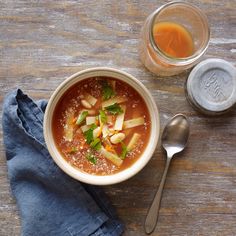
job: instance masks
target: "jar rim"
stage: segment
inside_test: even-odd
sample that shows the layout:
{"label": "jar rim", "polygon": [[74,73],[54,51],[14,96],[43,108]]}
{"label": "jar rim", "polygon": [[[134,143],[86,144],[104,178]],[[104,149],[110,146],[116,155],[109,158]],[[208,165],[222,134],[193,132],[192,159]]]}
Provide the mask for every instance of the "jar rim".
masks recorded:
{"label": "jar rim", "polygon": [[[208,47],[210,39],[210,30],[207,18],[205,14],[197,7],[185,2],[181,1],[172,1],[159,7],[157,10],[152,13],[152,17],[151,22],[149,26],[149,37],[151,44],[151,45],[155,52],[162,56],[162,57],[166,63],[170,64],[175,65],[187,65],[197,60],[204,54]],[[190,8],[196,12],[200,17],[204,23],[206,27],[206,39],[202,47],[198,50],[192,55],[188,57],[177,58],[173,57],[170,56],[162,51],[156,44],[154,40],[153,33],[153,29],[155,22],[156,17],[164,10],[169,7],[174,5],[182,5]]]}

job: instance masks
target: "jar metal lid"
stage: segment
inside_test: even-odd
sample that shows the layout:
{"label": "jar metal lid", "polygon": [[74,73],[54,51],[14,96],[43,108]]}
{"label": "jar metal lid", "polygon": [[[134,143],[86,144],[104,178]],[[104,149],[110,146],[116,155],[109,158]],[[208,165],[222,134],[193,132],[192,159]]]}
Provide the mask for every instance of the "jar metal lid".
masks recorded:
{"label": "jar metal lid", "polygon": [[230,109],[236,102],[236,70],[234,66],[230,63],[224,60],[220,59],[215,59],[207,59],[198,64],[191,72],[188,78],[186,86],[187,97],[194,106],[203,113],[211,115],[224,113]]}

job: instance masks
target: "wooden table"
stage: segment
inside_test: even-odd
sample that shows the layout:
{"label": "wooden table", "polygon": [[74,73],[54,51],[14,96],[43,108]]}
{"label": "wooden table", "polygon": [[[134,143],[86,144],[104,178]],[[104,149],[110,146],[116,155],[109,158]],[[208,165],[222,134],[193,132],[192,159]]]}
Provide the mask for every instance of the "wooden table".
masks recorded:
{"label": "wooden table", "polygon": [[[140,29],[147,15],[167,1],[149,0],[144,1],[132,0],[117,0],[41,1],[26,0],[16,1],[0,1],[0,86],[1,90],[0,99],[0,108],[2,112],[2,103],[4,95],[10,90],[19,87],[35,99],[49,98],[55,88],[66,78],[72,74],[83,69],[98,66],[108,66],[118,68],[132,74],[142,82],[151,92],[159,108],[162,129],[166,122],[172,115],[181,112],[187,115],[191,123],[191,134],[188,147],[183,153],[174,159],[171,165],[164,190],[159,220],[154,235],[166,236],[171,235],[202,235],[206,236],[221,235],[236,235],[236,114],[235,110],[223,116],[215,118],[206,117],[194,111],[185,98],[184,85],[189,71],[177,76],[166,78],[156,76],[147,71],[140,62],[137,51]],[[150,205],[160,181],[166,160],[165,154],[159,145],[151,161],[139,174],[126,182],[105,188],[120,217],[126,224],[125,236],[144,236],[143,224],[147,210]],[[205,57],[216,57],[228,60],[235,65],[236,61],[236,0],[201,0],[199,1],[188,1],[198,6],[207,14],[211,28],[211,38],[209,48]],[[20,220],[15,200],[11,197],[9,183],[7,179],[7,172],[4,148],[2,142],[2,131],[0,131],[0,236],[14,236],[20,234]]]}

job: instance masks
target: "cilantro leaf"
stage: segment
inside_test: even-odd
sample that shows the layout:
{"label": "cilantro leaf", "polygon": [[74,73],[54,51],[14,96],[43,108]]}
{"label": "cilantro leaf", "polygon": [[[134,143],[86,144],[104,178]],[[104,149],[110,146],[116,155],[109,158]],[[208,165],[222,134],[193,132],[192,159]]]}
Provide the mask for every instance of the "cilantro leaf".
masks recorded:
{"label": "cilantro leaf", "polygon": [[108,83],[107,81],[103,80],[102,82],[101,80],[102,86],[102,96],[103,100],[107,100],[111,98],[115,95],[115,93],[112,88]]}
{"label": "cilantro leaf", "polygon": [[84,121],[88,114],[88,111],[82,111],[84,112],[80,113],[76,122],[77,125],[79,125]]}
{"label": "cilantro leaf", "polygon": [[93,130],[90,129],[85,132],[84,133],[84,134],[86,138],[86,142],[89,144],[92,142],[93,138]]}
{"label": "cilantro leaf", "polygon": [[123,113],[123,111],[119,104],[115,103],[114,104],[109,106],[105,107],[105,111],[106,110],[112,114],[114,115]]}
{"label": "cilantro leaf", "polygon": [[95,138],[90,144],[90,145],[93,149],[97,150],[101,149],[101,142],[99,138]]}
{"label": "cilantro leaf", "polygon": [[96,156],[90,153],[89,152],[86,156],[86,159],[93,164],[96,165],[97,159],[98,158],[94,157]]}
{"label": "cilantro leaf", "polygon": [[122,142],[121,145],[122,146],[121,159],[125,159],[126,156],[128,152],[127,146]]}
{"label": "cilantro leaf", "polygon": [[86,141],[89,145],[93,140],[93,130],[97,127],[94,123],[93,125],[91,125],[90,129],[84,132],[85,137],[86,139]]}
{"label": "cilantro leaf", "polygon": [[96,124],[92,124],[90,128],[91,129],[93,130],[97,128],[97,125]]}
{"label": "cilantro leaf", "polygon": [[100,117],[101,121],[103,124],[107,122],[107,117],[105,113],[105,111],[101,110],[99,110]]}

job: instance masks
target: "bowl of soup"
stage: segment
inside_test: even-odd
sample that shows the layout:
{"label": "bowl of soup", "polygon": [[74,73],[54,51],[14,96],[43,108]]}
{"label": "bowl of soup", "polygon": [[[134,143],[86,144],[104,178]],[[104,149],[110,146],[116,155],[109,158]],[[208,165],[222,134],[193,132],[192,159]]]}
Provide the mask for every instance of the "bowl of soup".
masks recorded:
{"label": "bowl of soup", "polygon": [[44,121],[44,138],[50,154],[55,162],[65,173],[78,180],[85,183],[97,185],[105,185],[118,183],[128,179],[136,174],[148,163],[154,152],[159,139],[160,128],[159,113],[155,102],[150,93],[140,81],[131,75],[122,71],[116,69],[101,67],[81,71],[73,75],[60,84],[51,96],[46,109]]}

